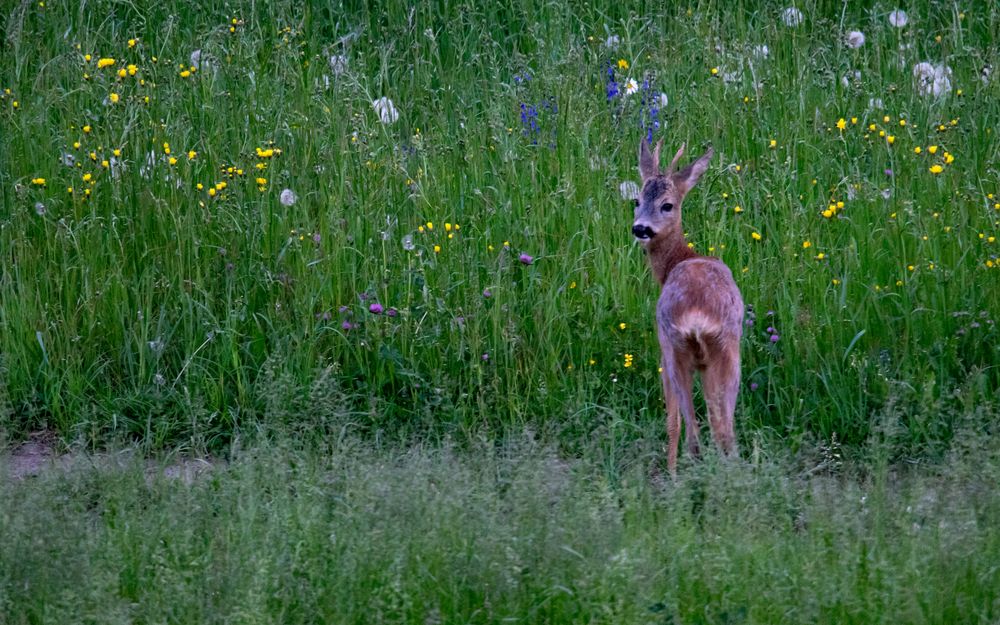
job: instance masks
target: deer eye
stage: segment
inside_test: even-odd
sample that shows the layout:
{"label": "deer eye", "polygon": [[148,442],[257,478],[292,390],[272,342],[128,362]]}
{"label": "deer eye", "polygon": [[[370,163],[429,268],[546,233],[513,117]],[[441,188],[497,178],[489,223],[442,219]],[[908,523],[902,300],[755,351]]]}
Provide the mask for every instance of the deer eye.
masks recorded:
{"label": "deer eye", "polygon": [[640,204],[640,201],[637,197],[634,201],[636,207],[638,208]]}
{"label": "deer eye", "polygon": [[668,202],[661,205],[661,211],[664,212],[669,212],[673,209],[674,205]]}

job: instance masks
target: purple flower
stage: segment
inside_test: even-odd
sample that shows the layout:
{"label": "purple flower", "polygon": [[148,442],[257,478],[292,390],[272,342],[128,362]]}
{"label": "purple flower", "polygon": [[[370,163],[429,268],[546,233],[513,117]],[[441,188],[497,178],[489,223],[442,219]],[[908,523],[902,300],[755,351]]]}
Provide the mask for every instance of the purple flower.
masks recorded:
{"label": "purple flower", "polygon": [[347,331],[352,329],[356,326],[349,321],[346,320],[342,322],[341,326],[343,330]]}
{"label": "purple flower", "polygon": [[770,334],[774,334],[776,332],[774,328],[771,326],[769,326],[766,330],[766,332]]}
{"label": "purple flower", "polygon": [[751,391],[755,391],[758,389],[758,385],[756,382],[752,382],[750,385],[750,389]]}
{"label": "purple flower", "polygon": [[312,241],[313,239],[314,243],[319,244],[321,241],[321,234],[318,232],[313,234]]}
{"label": "purple flower", "polygon": [[386,311],[386,315],[389,317],[395,317],[399,314],[398,313],[397,309],[391,307]]}
{"label": "purple flower", "polygon": [[325,312],[316,313],[316,319],[322,321],[329,321],[333,315],[328,311],[323,311]]}
{"label": "purple flower", "polygon": [[378,303],[374,303],[369,306],[369,312],[377,315],[382,313],[384,309],[382,305]]}
{"label": "purple flower", "polygon": [[490,357],[489,354],[490,353],[483,353],[481,357],[482,361],[488,361]]}
{"label": "purple flower", "polygon": [[484,289],[482,294],[484,298],[491,298],[492,294],[490,290],[488,289]]}
{"label": "purple flower", "polygon": [[341,305],[338,310],[342,314],[346,313],[349,311],[349,307],[346,305]]}
{"label": "purple flower", "polygon": [[893,170],[890,168],[886,168],[884,171],[885,175],[888,177],[892,177],[894,174]]}
{"label": "purple flower", "polygon": [[519,257],[520,262],[525,265],[531,265],[533,262],[533,257],[525,253],[521,253]]}
{"label": "purple flower", "polygon": [[780,338],[778,334],[772,334],[770,337],[770,341],[773,343],[778,343],[779,339]]}

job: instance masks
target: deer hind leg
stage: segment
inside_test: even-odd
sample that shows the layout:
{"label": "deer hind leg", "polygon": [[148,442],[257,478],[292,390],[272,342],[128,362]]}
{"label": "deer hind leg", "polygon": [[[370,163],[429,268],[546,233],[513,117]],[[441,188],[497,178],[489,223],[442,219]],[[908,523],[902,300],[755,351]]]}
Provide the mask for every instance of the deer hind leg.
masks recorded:
{"label": "deer hind leg", "polygon": [[662,366],[661,376],[666,412],[666,426],[668,437],[667,462],[669,471],[672,476],[676,476],[676,468],[681,425],[679,404],[673,391],[668,372],[669,370],[667,361],[665,357],[661,360]]}
{"label": "deer hind leg", "polygon": [[703,386],[710,426],[715,443],[721,452],[727,456],[736,454],[736,446],[734,428],[734,413],[740,382],[740,370],[739,347],[737,342],[734,348],[723,347],[712,359],[703,373]]}
{"label": "deer hind leg", "polygon": [[690,358],[686,353],[678,351],[673,354],[671,365],[665,368],[665,373],[668,373],[674,398],[684,418],[686,446],[689,454],[694,458],[700,457],[699,429],[693,403],[693,364]]}

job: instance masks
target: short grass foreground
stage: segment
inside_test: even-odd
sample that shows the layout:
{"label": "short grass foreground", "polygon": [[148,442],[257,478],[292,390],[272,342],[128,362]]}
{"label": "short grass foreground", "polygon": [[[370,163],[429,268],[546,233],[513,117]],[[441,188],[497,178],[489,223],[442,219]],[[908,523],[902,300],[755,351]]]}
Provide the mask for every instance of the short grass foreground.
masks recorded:
{"label": "short grass foreground", "polygon": [[90,443],[139,436],[154,446],[185,443],[216,450],[263,422],[322,423],[334,403],[353,430],[379,434],[461,436],[524,426],[552,429],[571,444],[612,428],[627,437],[636,423],[662,419],[652,312],[657,290],[630,232],[639,140],[665,138],[670,153],[685,141],[692,156],[712,144],[717,156],[684,208],[693,249],[720,256],[733,270],[748,306],[738,430],[744,443],[761,432],[795,443],[812,436],[856,445],[871,433],[872,415],[890,408],[899,414],[902,453],[942,452],[959,416],[992,402],[1000,381],[997,134],[1000,94],[994,72],[1000,6],[993,2],[849,3],[616,2],[606,7],[574,2],[305,3],[289,0],[216,2],[6,2],[0,64],[0,426],[17,435],[42,427]]}
{"label": "short grass foreground", "polygon": [[319,450],[276,444],[243,454],[188,483],[152,474],[144,462],[123,470],[52,471],[21,481],[0,478],[0,621],[8,625],[39,623],[518,623],[832,624],[995,623],[1000,616],[1000,457],[993,442],[975,435],[955,445],[947,460],[928,472],[891,471],[883,464],[835,467],[759,456],[744,464],[720,465],[712,460],[685,469],[676,485],[647,475],[651,448],[610,470],[598,453],[572,461],[524,437],[503,445],[484,445],[470,453],[442,448],[379,452],[366,443],[345,442]]}

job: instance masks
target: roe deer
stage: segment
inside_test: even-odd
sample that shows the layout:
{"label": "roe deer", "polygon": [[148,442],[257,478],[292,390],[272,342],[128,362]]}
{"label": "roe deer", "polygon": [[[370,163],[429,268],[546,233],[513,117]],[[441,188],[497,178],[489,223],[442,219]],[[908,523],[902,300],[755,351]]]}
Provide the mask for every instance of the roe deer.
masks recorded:
{"label": "roe deer", "polygon": [[659,160],[662,139],[651,154],[645,139],[640,144],[639,164],[642,186],[636,204],[633,234],[645,247],[653,273],[662,287],[656,310],[657,329],[662,356],[662,382],[667,414],[668,450],[668,469],[675,476],[680,429],[680,414],[684,416],[688,452],[693,458],[699,455],[699,430],[692,398],[693,375],[695,370],[701,371],[710,427],[716,444],[725,455],[736,454],[733,418],[740,381],[740,352],[744,306],[730,269],[718,258],[701,256],[687,246],[681,223],[681,207],[683,199],[705,171],[713,154],[712,149],[680,171],[676,168],[684,152],[683,144],[665,171],[660,171]]}

